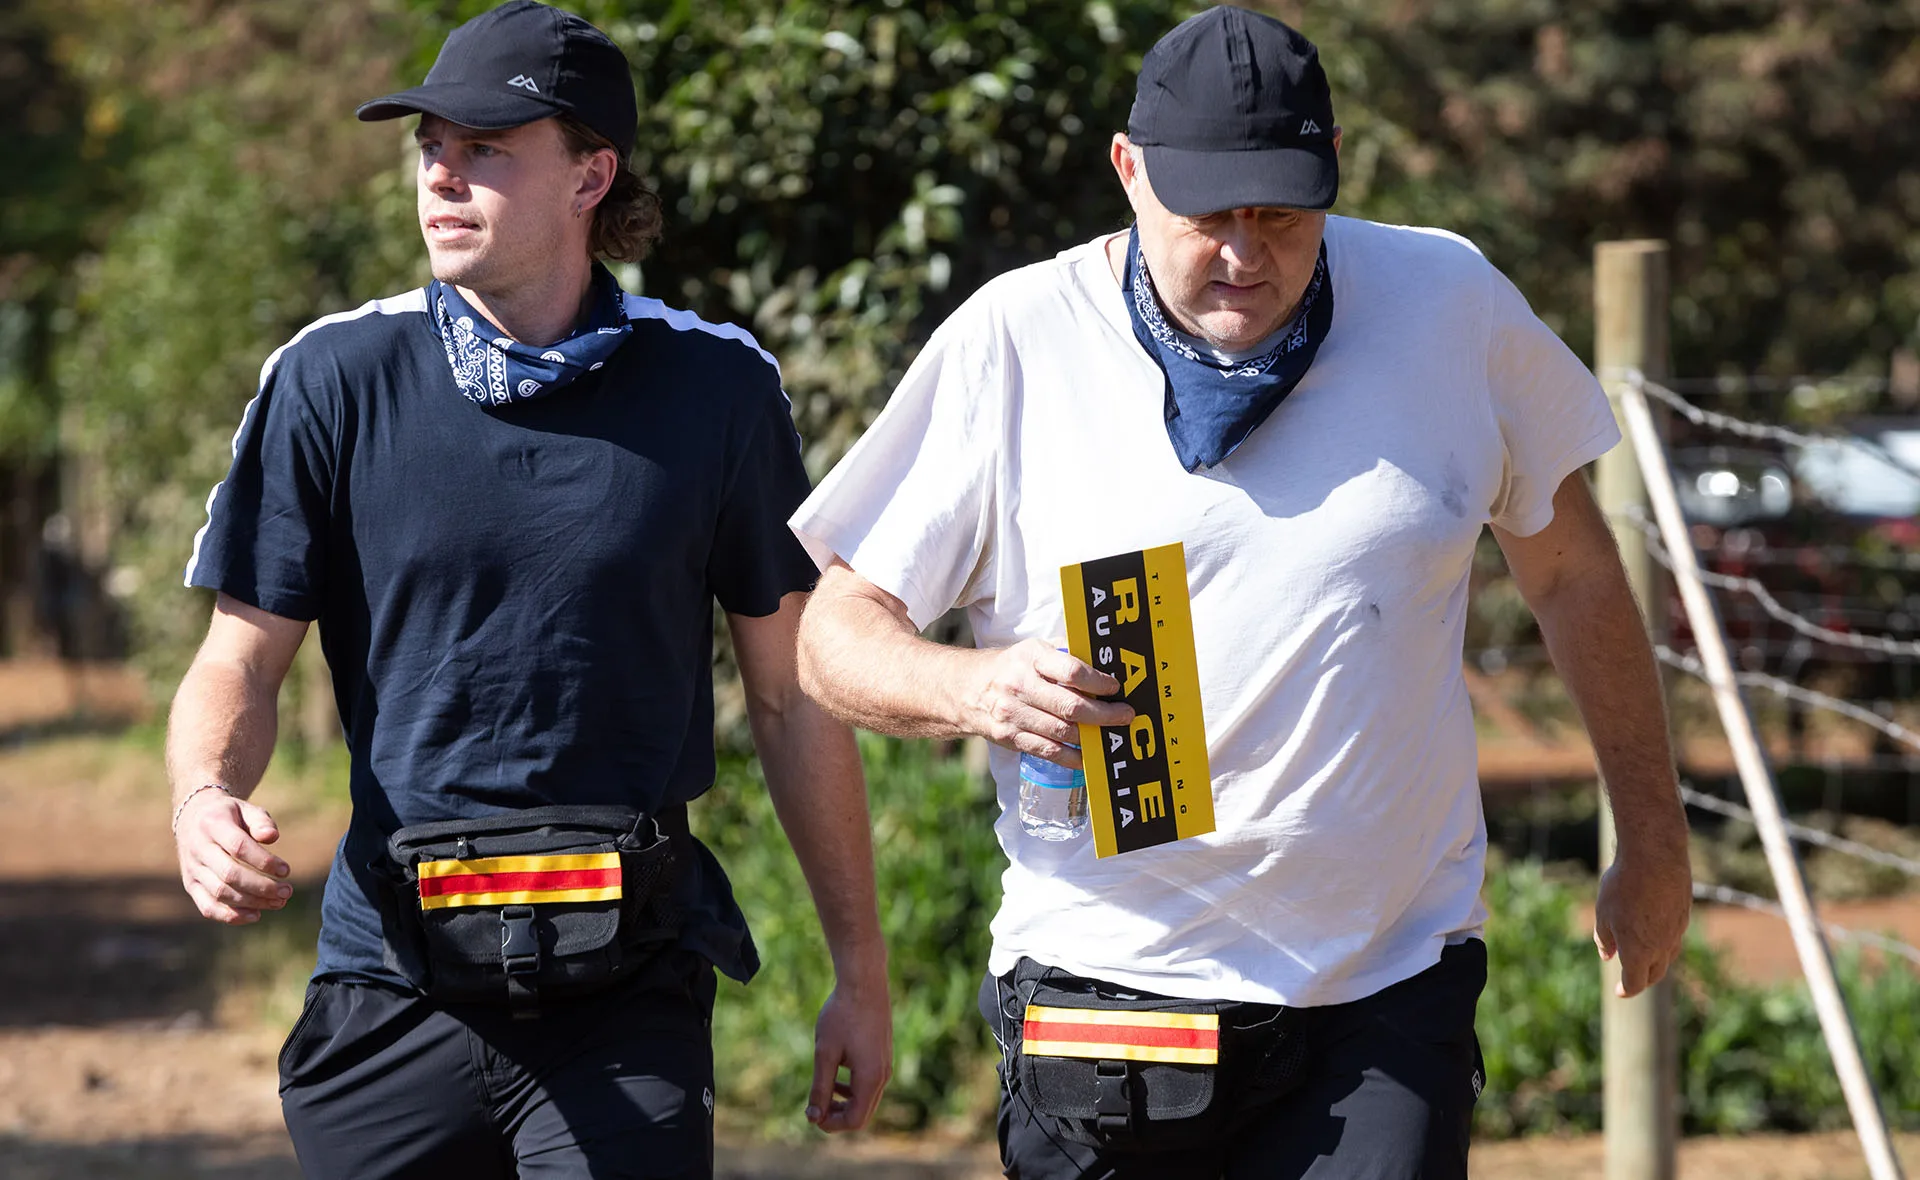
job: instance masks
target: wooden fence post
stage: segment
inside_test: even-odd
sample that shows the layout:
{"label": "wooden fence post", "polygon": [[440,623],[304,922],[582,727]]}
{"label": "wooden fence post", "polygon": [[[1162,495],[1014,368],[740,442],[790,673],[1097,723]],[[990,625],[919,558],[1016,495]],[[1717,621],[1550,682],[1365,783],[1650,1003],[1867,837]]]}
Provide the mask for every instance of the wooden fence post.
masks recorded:
{"label": "wooden fence post", "polygon": [[[1677,1053],[1671,976],[1632,1000],[1620,1000],[1613,994],[1619,975],[1618,962],[1602,964],[1605,1180],[1674,1180],[1678,1132]],[[1667,377],[1669,308],[1666,242],[1660,241],[1601,242],[1595,250],[1595,369],[1602,374],[1632,368],[1658,381]],[[1664,641],[1667,588],[1641,529],[1620,524],[1634,513],[1649,519],[1647,489],[1630,447],[1622,444],[1599,460],[1596,473],[1598,502],[1614,526],[1628,577],[1655,642]],[[1600,859],[1602,871],[1613,861],[1615,847],[1612,817],[1602,790],[1600,805]],[[1613,396],[1613,409],[1626,434],[1620,401]]]}

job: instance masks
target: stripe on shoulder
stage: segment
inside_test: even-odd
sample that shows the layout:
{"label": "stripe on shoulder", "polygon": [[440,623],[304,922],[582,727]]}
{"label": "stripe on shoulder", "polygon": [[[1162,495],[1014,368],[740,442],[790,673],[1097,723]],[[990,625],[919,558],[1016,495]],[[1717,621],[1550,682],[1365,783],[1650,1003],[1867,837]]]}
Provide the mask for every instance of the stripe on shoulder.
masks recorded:
{"label": "stripe on shoulder", "polygon": [[290,339],[271,353],[263,365],[258,386],[263,389],[282,355],[311,333],[323,327],[357,320],[373,314],[389,315],[426,312],[425,287],[394,296],[369,301],[352,310],[326,315],[304,326]]}
{"label": "stripe on shoulder", "polygon": [[690,311],[669,307],[660,300],[626,293],[624,297],[624,308],[629,321],[644,320],[660,320],[676,331],[698,331],[743,344],[755,352],[772,367],[781,385],[782,394],[791,408],[791,400],[784,389],[784,380],[778,360],[760,345],[753,335],[740,326],[730,323],[717,324],[707,321]]}
{"label": "stripe on shoulder", "polygon": [[[353,321],[375,314],[388,315],[426,312],[425,287],[395,296],[372,300],[352,310],[326,315],[301,328],[292,338],[272,352],[263,365],[256,391],[244,408],[230,444],[230,453],[237,458],[240,440],[266,385],[283,354],[311,333],[325,326]],[[191,589],[200,558],[203,541],[212,524],[219,494],[224,484],[224,480],[215,483],[206,502],[207,520],[195,533],[190,557],[185,570],[184,584]]]}

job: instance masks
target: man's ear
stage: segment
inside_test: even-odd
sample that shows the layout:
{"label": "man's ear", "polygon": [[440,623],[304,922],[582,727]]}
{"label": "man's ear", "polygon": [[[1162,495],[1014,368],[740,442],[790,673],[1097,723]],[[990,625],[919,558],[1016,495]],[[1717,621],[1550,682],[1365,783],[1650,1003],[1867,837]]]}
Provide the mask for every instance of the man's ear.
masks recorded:
{"label": "man's ear", "polygon": [[608,193],[618,169],[617,155],[613,149],[606,148],[594,153],[584,161],[586,167],[575,195],[576,207],[583,211],[594,209]]}
{"label": "man's ear", "polygon": [[1141,172],[1141,162],[1130,141],[1124,133],[1115,133],[1110,146],[1110,161],[1137,216],[1138,203],[1135,197],[1135,191]]}
{"label": "man's ear", "polygon": [[1335,125],[1332,131],[1332,141],[1337,158],[1340,152],[1342,140],[1342,129],[1339,125]]}

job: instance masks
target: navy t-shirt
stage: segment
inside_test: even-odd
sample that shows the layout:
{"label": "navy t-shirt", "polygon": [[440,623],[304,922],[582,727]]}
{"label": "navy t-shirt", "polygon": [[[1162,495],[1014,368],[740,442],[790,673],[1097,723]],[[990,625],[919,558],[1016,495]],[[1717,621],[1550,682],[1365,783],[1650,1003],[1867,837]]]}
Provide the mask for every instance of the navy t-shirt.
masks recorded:
{"label": "navy t-shirt", "polygon": [[[185,579],[290,619],[317,620],[351,754],[352,817],[324,892],[318,974],[400,979],[383,961],[375,868],[397,827],[549,804],[622,804],[653,812],[694,799],[714,781],[711,606],[754,617],[773,613],[786,593],[811,587],[818,571],[784,523],[810,490],[776,363],[744,332],[627,295],[633,334],[599,369],[537,400],[487,407],[462,396],[420,290],[317,321],[270,358],[236,437],[232,470],[213,495]],[[714,857],[701,846],[680,887],[689,915],[682,941],[743,982],[759,965],[745,922]]]}

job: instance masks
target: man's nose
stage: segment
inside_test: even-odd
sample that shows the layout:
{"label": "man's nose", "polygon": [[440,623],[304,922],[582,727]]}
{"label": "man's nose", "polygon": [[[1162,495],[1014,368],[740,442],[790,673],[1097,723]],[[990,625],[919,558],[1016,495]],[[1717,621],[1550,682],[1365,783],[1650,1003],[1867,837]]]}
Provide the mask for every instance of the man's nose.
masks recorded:
{"label": "man's nose", "polygon": [[1253,270],[1259,267],[1265,252],[1260,239],[1258,210],[1236,209],[1227,220],[1219,239],[1221,257],[1237,270]]}
{"label": "man's nose", "polygon": [[427,166],[424,175],[424,183],[432,190],[438,192],[456,191],[464,184],[458,174],[449,168],[442,157],[434,160]]}

